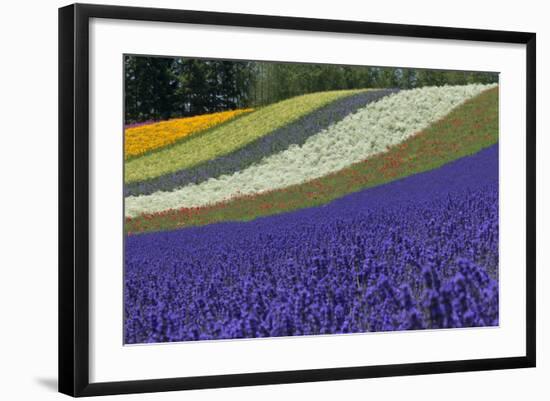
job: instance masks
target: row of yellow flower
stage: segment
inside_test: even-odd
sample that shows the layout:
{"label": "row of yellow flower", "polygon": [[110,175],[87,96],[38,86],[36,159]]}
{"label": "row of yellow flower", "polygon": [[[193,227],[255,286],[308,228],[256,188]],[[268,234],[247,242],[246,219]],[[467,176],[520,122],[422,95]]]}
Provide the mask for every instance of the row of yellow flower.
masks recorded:
{"label": "row of yellow flower", "polygon": [[241,109],[189,117],[181,118],[134,127],[125,129],[125,158],[141,155],[148,152],[171,144],[185,137],[207,129],[231,119],[241,114],[250,112],[254,109]]}

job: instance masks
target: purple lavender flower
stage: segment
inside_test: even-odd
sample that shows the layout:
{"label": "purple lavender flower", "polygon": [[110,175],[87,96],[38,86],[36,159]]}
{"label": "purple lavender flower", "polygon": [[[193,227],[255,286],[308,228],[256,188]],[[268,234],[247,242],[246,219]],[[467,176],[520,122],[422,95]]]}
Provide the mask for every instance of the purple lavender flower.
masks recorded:
{"label": "purple lavender flower", "polygon": [[248,222],[227,222],[166,232],[135,235],[125,238],[125,343],[138,343],[215,339],[349,333],[356,332],[490,326],[498,325],[498,144],[476,154],[448,164],[438,169],[345,196],[326,205],[258,219]]}

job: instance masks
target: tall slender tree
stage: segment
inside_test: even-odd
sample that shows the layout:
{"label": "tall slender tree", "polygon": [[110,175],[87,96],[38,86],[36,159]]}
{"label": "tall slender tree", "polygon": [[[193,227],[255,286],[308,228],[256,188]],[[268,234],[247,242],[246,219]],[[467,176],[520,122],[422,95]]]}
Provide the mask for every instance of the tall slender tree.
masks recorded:
{"label": "tall slender tree", "polygon": [[157,57],[126,56],[124,60],[125,74],[125,119],[127,123],[140,121],[165,119],[173,117],[187,116],[246,107],[260,107],[298,95],[320,91],[343,89],[398,87],[404,89],[419,87],[450,84],[459,85],[478,82],[483,83],[498,82],[498,73],[451,71],[405,68],[333,65],[196,59],[180,57],[175,58]]}

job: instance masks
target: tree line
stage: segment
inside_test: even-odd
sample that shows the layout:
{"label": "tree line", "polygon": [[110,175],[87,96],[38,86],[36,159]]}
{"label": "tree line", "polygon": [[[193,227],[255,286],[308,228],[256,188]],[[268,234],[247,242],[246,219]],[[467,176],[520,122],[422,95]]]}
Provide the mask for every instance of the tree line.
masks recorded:
{"label": "tree line", "polygon": [[456,85],[472,83],[487,83],[498,82],[498,73],[450,71],[404,68],[287,63],[206,59],[149,57],[127,55],[124,59],[125,80],[125,124],[153,120],[157,120],[196,115],[240,108],[259,107],[298,95],[320,91],[344,89],[375,88],[399,88],[406,89],[425,86]]}

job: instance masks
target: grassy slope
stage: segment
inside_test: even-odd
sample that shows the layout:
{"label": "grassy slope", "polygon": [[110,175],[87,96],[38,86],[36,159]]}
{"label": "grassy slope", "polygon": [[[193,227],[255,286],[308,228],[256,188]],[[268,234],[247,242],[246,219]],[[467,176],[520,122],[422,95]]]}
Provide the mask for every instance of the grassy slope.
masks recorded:
{"label": "grassy slope", "polygon": [[181,209],[126,219],[125,230],[130,233],[166,230],[189,226],[203,225],[221,221],[245,221],[259,217],[327,203],[346,194],[385,183],[417,173],[433,169],[464,156],[472,154],[498,141],[498,87],[487,91],[461,105],[444,118],[428,128],[382,154],[377,155],[343,170],[307,183],[284,189],[236,199],[224,203],[202,208]]}

